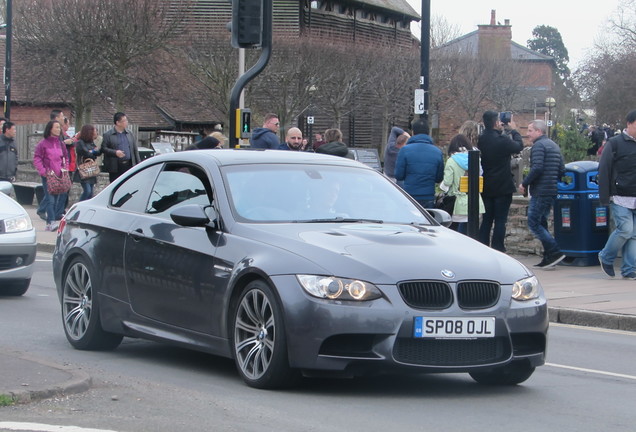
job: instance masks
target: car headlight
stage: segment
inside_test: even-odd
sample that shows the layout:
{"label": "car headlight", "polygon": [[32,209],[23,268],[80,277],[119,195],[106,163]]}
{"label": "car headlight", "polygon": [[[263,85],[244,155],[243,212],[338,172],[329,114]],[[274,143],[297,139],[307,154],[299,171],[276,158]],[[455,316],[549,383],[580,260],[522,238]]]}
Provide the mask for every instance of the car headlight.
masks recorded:
{"label": "car headlight", "polygon": [[320,298],[339,300],[368,301],[382,297],[381,291],[374,285],[368,282],[357,280],[336,277],[315,275],[296,275],[302,287],[311,295]]}
{"label": "car headlight", "polygon": [[4,226],[4,233],[13,233],[25,231],[28,231],[32,229],[32,224],[30,218],[26,215],[11,218],[3,220]]}
{"label": "car headlight", "polygon": [[530,277],[522,279],[514,283],[512,290],[512,298],[519,301],[525,301],[535,299],[539,297],[541,292],[540,286],[538,280],[535,276]]}

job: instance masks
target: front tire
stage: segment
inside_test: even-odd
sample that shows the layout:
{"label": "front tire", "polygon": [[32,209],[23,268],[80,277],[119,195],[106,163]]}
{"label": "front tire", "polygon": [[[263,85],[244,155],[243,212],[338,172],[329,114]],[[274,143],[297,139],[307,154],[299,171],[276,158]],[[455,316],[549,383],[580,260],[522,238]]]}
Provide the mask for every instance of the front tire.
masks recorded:
{"label": "front tire", "polygon": [[121,342],[124,336],[104,331],[100,319],[99,298],[92,271],[89,264],[82,258],[77,257],[71,262],[64,276],[62,283],[63,288],[62,295],[62,316],[64,330],[68,341],[75,348],[81,350],[111,350],[116,348]]}
{"label": "front tire", "polygon": [[264,281],[257,280],[249,283],[239,298],[232,316],[232,349],[238,371],[247,385],[256,388],[267,389],[285,387],[294,383],[298,374],[289,367],[288,355],[282,309],[274,292]]}
{"label": "front tire", "polygon": [[525,361],[519,361],[517,362],[513,362],[505,366],[482,372],[470,372],[470,376],[478,383],[488,385],[517,385],[527,380],[533,374],[535,367],[531,366],[529,362]]}

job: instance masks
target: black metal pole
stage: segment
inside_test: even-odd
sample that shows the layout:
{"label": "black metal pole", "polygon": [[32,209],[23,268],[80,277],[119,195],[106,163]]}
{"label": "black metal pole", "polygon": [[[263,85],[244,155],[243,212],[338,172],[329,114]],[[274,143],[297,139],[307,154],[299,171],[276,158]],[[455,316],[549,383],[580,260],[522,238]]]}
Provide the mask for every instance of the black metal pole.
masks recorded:
{"label": "black metal pole", "polygon": [[467,232],[468,236],[476,240],[478,239],[479,223],[479,199],[480,163],[479,158],[480,152],[476,150],[469,151],[468,176],[468,221]]}
{"label": "black metal pole", "polygon": [[239,106],[240,95],[245,86],[263,70],[268,63],[271,56],[272,46],[272,17],[273,13],[272,0],[263,0],[263,9],[262,40],[261,45],[262,51],[258,61],[255,65],[238,78],[231,92],[230,99],[229,123],[231,132],[229,140],[230,144],[230,148],[234,148],[238,143],[238,139],[235,135],[236,131],[236,110]]}
{"label": "black metal pole", "polygon": [[428,119],[429,101],[429,69],[430,47],[430,0],[422,0],[421,43],[421,65],[420,88],[424,90],[424,112],[421,116]]}
{"label": "black metal pole", "polygon": [[6,19],[5,62],[4,80],[5,88],[4,115],[5,118],[10,119],[11,97],[11,67],[12,59],[11,61],[12,51],[12,0],[6,0]]}

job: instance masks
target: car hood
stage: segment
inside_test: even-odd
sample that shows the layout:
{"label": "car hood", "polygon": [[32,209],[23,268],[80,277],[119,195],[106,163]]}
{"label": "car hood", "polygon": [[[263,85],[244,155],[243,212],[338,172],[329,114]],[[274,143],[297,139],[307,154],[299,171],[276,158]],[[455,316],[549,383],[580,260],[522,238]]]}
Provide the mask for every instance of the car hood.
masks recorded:
{"label": "car hood", "polygon": [[0,192],[0,219],[5,219],[22,215],[27,215],[27,213],[22,206],[10,197]]}
{"label": "car hood", "polygon": [[527,268],[517,261],[466,236],[439,226],[430,227],[392,224],[344,223],[340,224],[281,224],[249,225],[243,234],[252,239],[306,258],[322,268],[326,274],[367,280],[376,284],[391,283],[401,280],[426,279],[463,280],[468,279],[493,280],[507,285],[532,274]]}

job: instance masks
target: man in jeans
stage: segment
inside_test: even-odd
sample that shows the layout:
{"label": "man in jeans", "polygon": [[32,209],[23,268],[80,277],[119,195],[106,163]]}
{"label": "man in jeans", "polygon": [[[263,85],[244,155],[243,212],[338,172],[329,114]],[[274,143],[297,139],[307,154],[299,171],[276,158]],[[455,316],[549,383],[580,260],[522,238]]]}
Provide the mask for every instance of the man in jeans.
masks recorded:
{"label": "man in jeans", "polygon": [[527,135],[532,143],[530,159],[531,164],[530,171],[519,186],[519,192],[525,195],[529,189],[530,200],[528,210],[528,226],[533,235],[543,244],[544,252],[542,261],[533,267],[538,268],[549,268],[553,267],[565,258],[556,241],[547,228],[547,220],[557,193],[557,183],[565,171],[563,159],[559,146],[546,136],[546,123],[541,120],[535,120],[528,125]]}
{"label": "man in jeans", "polygon": [[609,205],[611,214],[616,228],[610,235],[605,246],[599,253],[599,259],[603,272],[613,278],[615,273],[613,264],[620,250],[622,253],[623,260],[621,268],[621,275],[626,279],[636,280],[636,168],[636,110],[632,110],[627,115],[626,119],[627,127],[621,134],[615,136],[608,140],[602,153],[599,168],[598,178],[599,188],[599,200],[602,205]]}

